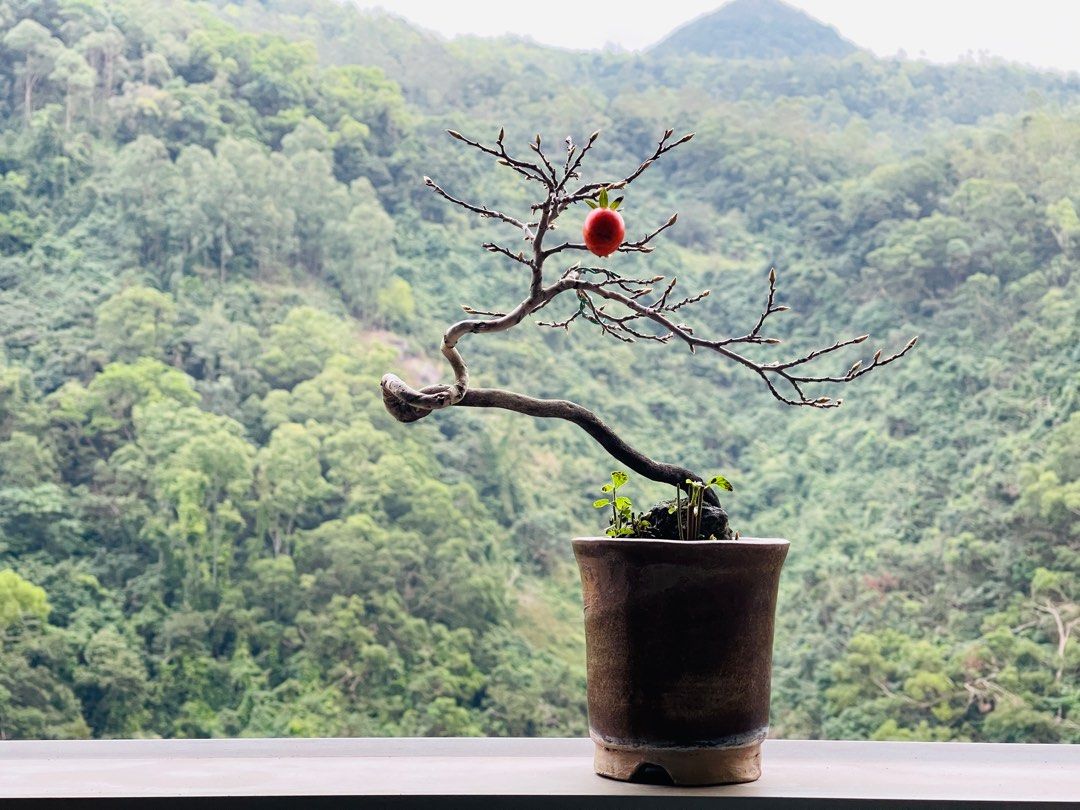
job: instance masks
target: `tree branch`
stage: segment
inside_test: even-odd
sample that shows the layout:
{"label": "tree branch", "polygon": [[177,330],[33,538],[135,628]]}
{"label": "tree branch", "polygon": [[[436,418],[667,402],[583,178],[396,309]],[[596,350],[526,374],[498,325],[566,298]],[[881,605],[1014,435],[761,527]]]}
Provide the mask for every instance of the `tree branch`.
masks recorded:
{"label": "tree branch", "polygon": [[[606,450],[612,457],[626,465],[631,470],[649,479],[688,491],[687,479],[701,481],[700,477],[691,471],[679,466],[655,461],[636,450],[621,438],[593,412],[572,401],[564,400],[539,399],[501,389],[472,388],[458,404],[466,407],[497,408],[539,418],[555,418],[575,423]],[[718,497],[711,490],[706,490],[706,499],[715,505],[719,505]]]}
{"label": "tree branch", "polygon": [[479,215],[483,218],[492,218],[501,220],[517,227],[528,233],[528,226],[524,222],[500,212],[481,205],[475,205],[454,197],[445,191],[430,178],[425,176],[423,182],[437,194],[453,204],[457,205]]}
{"label": "tree branch", "polygon": [[[575,281],[574,289],[590,291],[600,296],[616,302],[663,327],[694,351],[698,348],[710,349],[756,373],[764,382],[774,397],[785,404],[826,409],[841,406],[842,400],[824,396],[813,398],[806,395],[801,386],[806,383],[846,383],[904,356],[917,344],[917,338],[912,338],[902,350],[884,357],[880,348],[867,366],[858,361],[845,375],[818,376],[802,375],[791,372],[811,361],[845,347],[862,343],[869,335],[839,341],[826,348],[814,350],[800,357],[784,362],[761,363],[727,348],[734,343],[780,343],[778,339],[759,339],[753,330],[747,337],[711,340],[698,337],[684,324],[676,324],[666,315],[694,299],[688,299],[675,305],[660,307],[649,307],[633,297],[595,282]],[[798,396],[797,400],[783,395],[774,383],[782,379]],[[774,312],[779,310],[771,307],[773,296],[770,292],[769,306],[759,320],[760,325],[771,308]],[[776,271],[770,271],[770,279],[774,281]]]}
{"label": "tree branch", "polygon": [[[485,218],[497,219],[520,230],[532,250],[518,252],[489,241],[483,247],[531,268],[528,296],[507,312],[464,309],[471,317],[451,325],[443,335],[441,351],[454,373],[454,382],[414,389],[394,374],[386,374],[381,381],[384,404],[397,420],[410,423],[440,409],[457,405],[500,408],[533,416],[564,419],[580,426],[618,460],[646,478],[684,488],[686,479],[702,480],[684,468],[653,461],[629,446],[591,411],[566,400],[542,400],[499,389],[470,389],[468,369],[457,347],[465,335],[501,332],[512,328],[568,291],[575,291],[578,310],[562,320],[539,322],[543,326],[567,329],[579,318],[595,324],[606,334],[626,343],[641,339],[665,343],[677,338],[693,352],[700,348],[708,349],[756,374],[776,400],[789,405],[822,408],[837,408],[843,400],[808,393],[803,386],[847,383],[905,356],[916,344],[914,337],[902,350],[884,357],[879,349],[867,365],[858,360],[845,374],[817,375],[804,372],[806,364],[868,339],[866,335],[839,341],[786,361],[760,362],[731,348],[739,344],[774,345],[781,341],[761,334],[769,316],[789,309],[776,303],[776,271],[771,269],[765,307],[750,330],[742,336],[711,339],[699,336],[692,327],[676,318],[710,294],[708,290],[675,299],[676,278],[669,280],[651,303],[646,300],[665,277],[628,278],[608,268],[571,265],[552,283],[545,286],[544,265],[549,258],[567,250],[587,250],[584,244],[567,241],[545,250],[543,241],[563,211],[603,190],[627,187],[666,153],[692,139],[692,133],[672,141],[673,130],[667,129],[650,156],[620,180],[582,184],[568,193],[568,183],[579,178],[583,160],[600,134],[594,132],[580,149],[567,137],[565,161],[558,168],[544,152],[540,135],[529,145],[541,162],[522,161],[509,155],[503,145],[505,132],[501,129],[493,147],[450,130],[448,134],[544,186],[545,198],[530,207],[538,219],[528,221],[451,196],[427,176],[424,183],[448,202]],[[651,252],[653,239],[678,221],[677,214],[639,240],[620,245],[619,252]],[[658,334],[641,330],[638,321],[648,321],[664,330]],[[626,314],[597,305],[594,297],[622,307]]]}
{"label": "tree branch", "polygon": [[499,163],[510,167],[527,178],[541,183],[551,189],[553,179],[548,178],[540,168],[535,164],[513,158],[507,153],[503,145],[505,130],[501,128],[496,140],[496,148],[488,147],[453,130],[447,130],[448,135],[473,147],[486,154],[496,157]]}
{"label": "tree branch", "polygon": [[694,133],[689,133],[683,136],[676,141],[669,142],[674,130],[668,129],[660,139],[653,154],[642,162],[635,170],[622,179],[611,183],[593,183],[582,185],[574,192],[565,198],[565,207],[592,197],[596,193],[602,188],[619,189],[629,185],[663,155],[675,148],[690,141],[694,137]]}
{"label": "tree branch", "polygon": [[482,246],[485,250],[492,253],[504,255],[512,260],[531,267],[532,263],[525,257],[523,252],[514,253],[503,246],[490,242],[486,242]]}

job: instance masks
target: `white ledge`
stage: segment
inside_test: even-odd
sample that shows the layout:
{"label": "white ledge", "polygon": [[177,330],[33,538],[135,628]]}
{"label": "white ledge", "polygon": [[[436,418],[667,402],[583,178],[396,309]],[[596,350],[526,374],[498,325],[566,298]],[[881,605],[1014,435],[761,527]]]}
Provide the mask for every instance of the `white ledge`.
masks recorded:
{"label": "white ledge", "polygon": [[364,739],[280,739],[0,742],[0,808],[37,806],[40,799],[82,800],[63,804],[123,807],[137,799],[158,798],[154,806],[365,807],[504,806],[510,796],[515,807],[601,807],[690,806],[722,796],[734,801],[729,806],[777,807],[1058,806],[1080,803],[1080,746],[768,740],[763,747],[763,778],[752,784],[688,789],[621,783],[594,776],[591,765],[592,742],[580,739],[435,739],[370,738]]}

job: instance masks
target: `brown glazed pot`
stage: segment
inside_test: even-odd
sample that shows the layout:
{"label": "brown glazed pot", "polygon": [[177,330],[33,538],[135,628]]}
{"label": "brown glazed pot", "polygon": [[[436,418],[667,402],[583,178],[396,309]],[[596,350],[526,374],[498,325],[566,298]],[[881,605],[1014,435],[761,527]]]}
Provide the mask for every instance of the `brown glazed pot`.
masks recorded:
{"label": "brown glazed pot", "polygon": [[768,730],[774,616],[779,577],[790,543],[780,539],[743,539],[736,541],[685,541],[597,537],[572,540],[583,586],[587,660],[587,692],[590,733],[595,745],[594,768],[599,775],[624,780],[655,778],[659,767],[676,785],[700,785],[754,781],[760,777],[760,745]]}

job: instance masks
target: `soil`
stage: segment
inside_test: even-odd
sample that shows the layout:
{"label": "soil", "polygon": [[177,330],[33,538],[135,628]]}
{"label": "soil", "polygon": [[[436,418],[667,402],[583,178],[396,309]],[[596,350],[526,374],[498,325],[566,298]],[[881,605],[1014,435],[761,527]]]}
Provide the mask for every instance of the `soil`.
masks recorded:
{"label": "soil", "polygon": [[[679,539],[678,515],[668,512],[674,501],[670,500],[658,503],[642,516],[651,526],[646,532],[635,535],[643,538],[662,539]],[[701,526],[701,535],[697,539],[734,540],[734,534],[730,527],[727,512],[720,506],[705,504],[702,507]],[[683,506],[683,524],[685,527],[685,500]]]}

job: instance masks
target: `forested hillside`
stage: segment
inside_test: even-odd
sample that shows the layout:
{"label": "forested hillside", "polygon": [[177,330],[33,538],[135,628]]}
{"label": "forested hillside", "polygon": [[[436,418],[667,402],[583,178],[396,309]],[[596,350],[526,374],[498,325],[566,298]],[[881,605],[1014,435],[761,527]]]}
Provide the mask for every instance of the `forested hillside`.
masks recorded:
{"label": "forested hillside", "polygon": [[776,59],[811,56],[846,57],[857,50],[855,45],[841,37],[836,30],[815,20],[805,13],[779,0],[732,0],[713,12],[699,17],[680,27],[649,49],[650,53],[663,56],[691,53],[722,58],[752,59]]}
{"label": "forested hillside", "polygon": [[[1080,742],[1080,203],[1080,80],[992,62],[939,66],[853,55],[741,60],[692,55],[566,52],[512,39],[444,41],[395,18],[321,0],[268,0],[229,4],[127,0],[0,0],[0,738],[261,735],[573,735],[585,733],[583,632],[569,537],[603,529],[590,505],[612,462],[573,426],[457,409],[405,426],[384,413],[377,381],[390,368],[423,385],[444,376],[437,340],[464,304],[491,310],[520,300],[524,280],[514,265],[479,248],[500,226],[447,207],[420,182],[428,174],[459,196],[523,212],[533,200],[514,174],[454,148],[446,127],[489,138],[505,125],[508,148],[603,130],[594,150],[596,177],[632,169],[668,126],[698,135],[636,182],[623,211],[631,234],[645,233],[677,210],[680,218],[653,254],[612,258],[626,272],[677,274],[682,285],[713,290],[696,316],[714,332],[743,333],[755,320],[774,264],[786,313],[776,331],[794,349],[868,330],[870,350],[922,336],[910,358],[851,386],[839,411],[785,408],[740,369],[669,346],[615,344],[585,323],[566,332],[530,328],[469,339],[473,379],[590,405],[648,454],[733,480],[725,505],[741,533],[793,541],[781,588],[773,709],[774,733],[790,737]],[[637,503],[667,496],[662,488],[631,480]]]}

